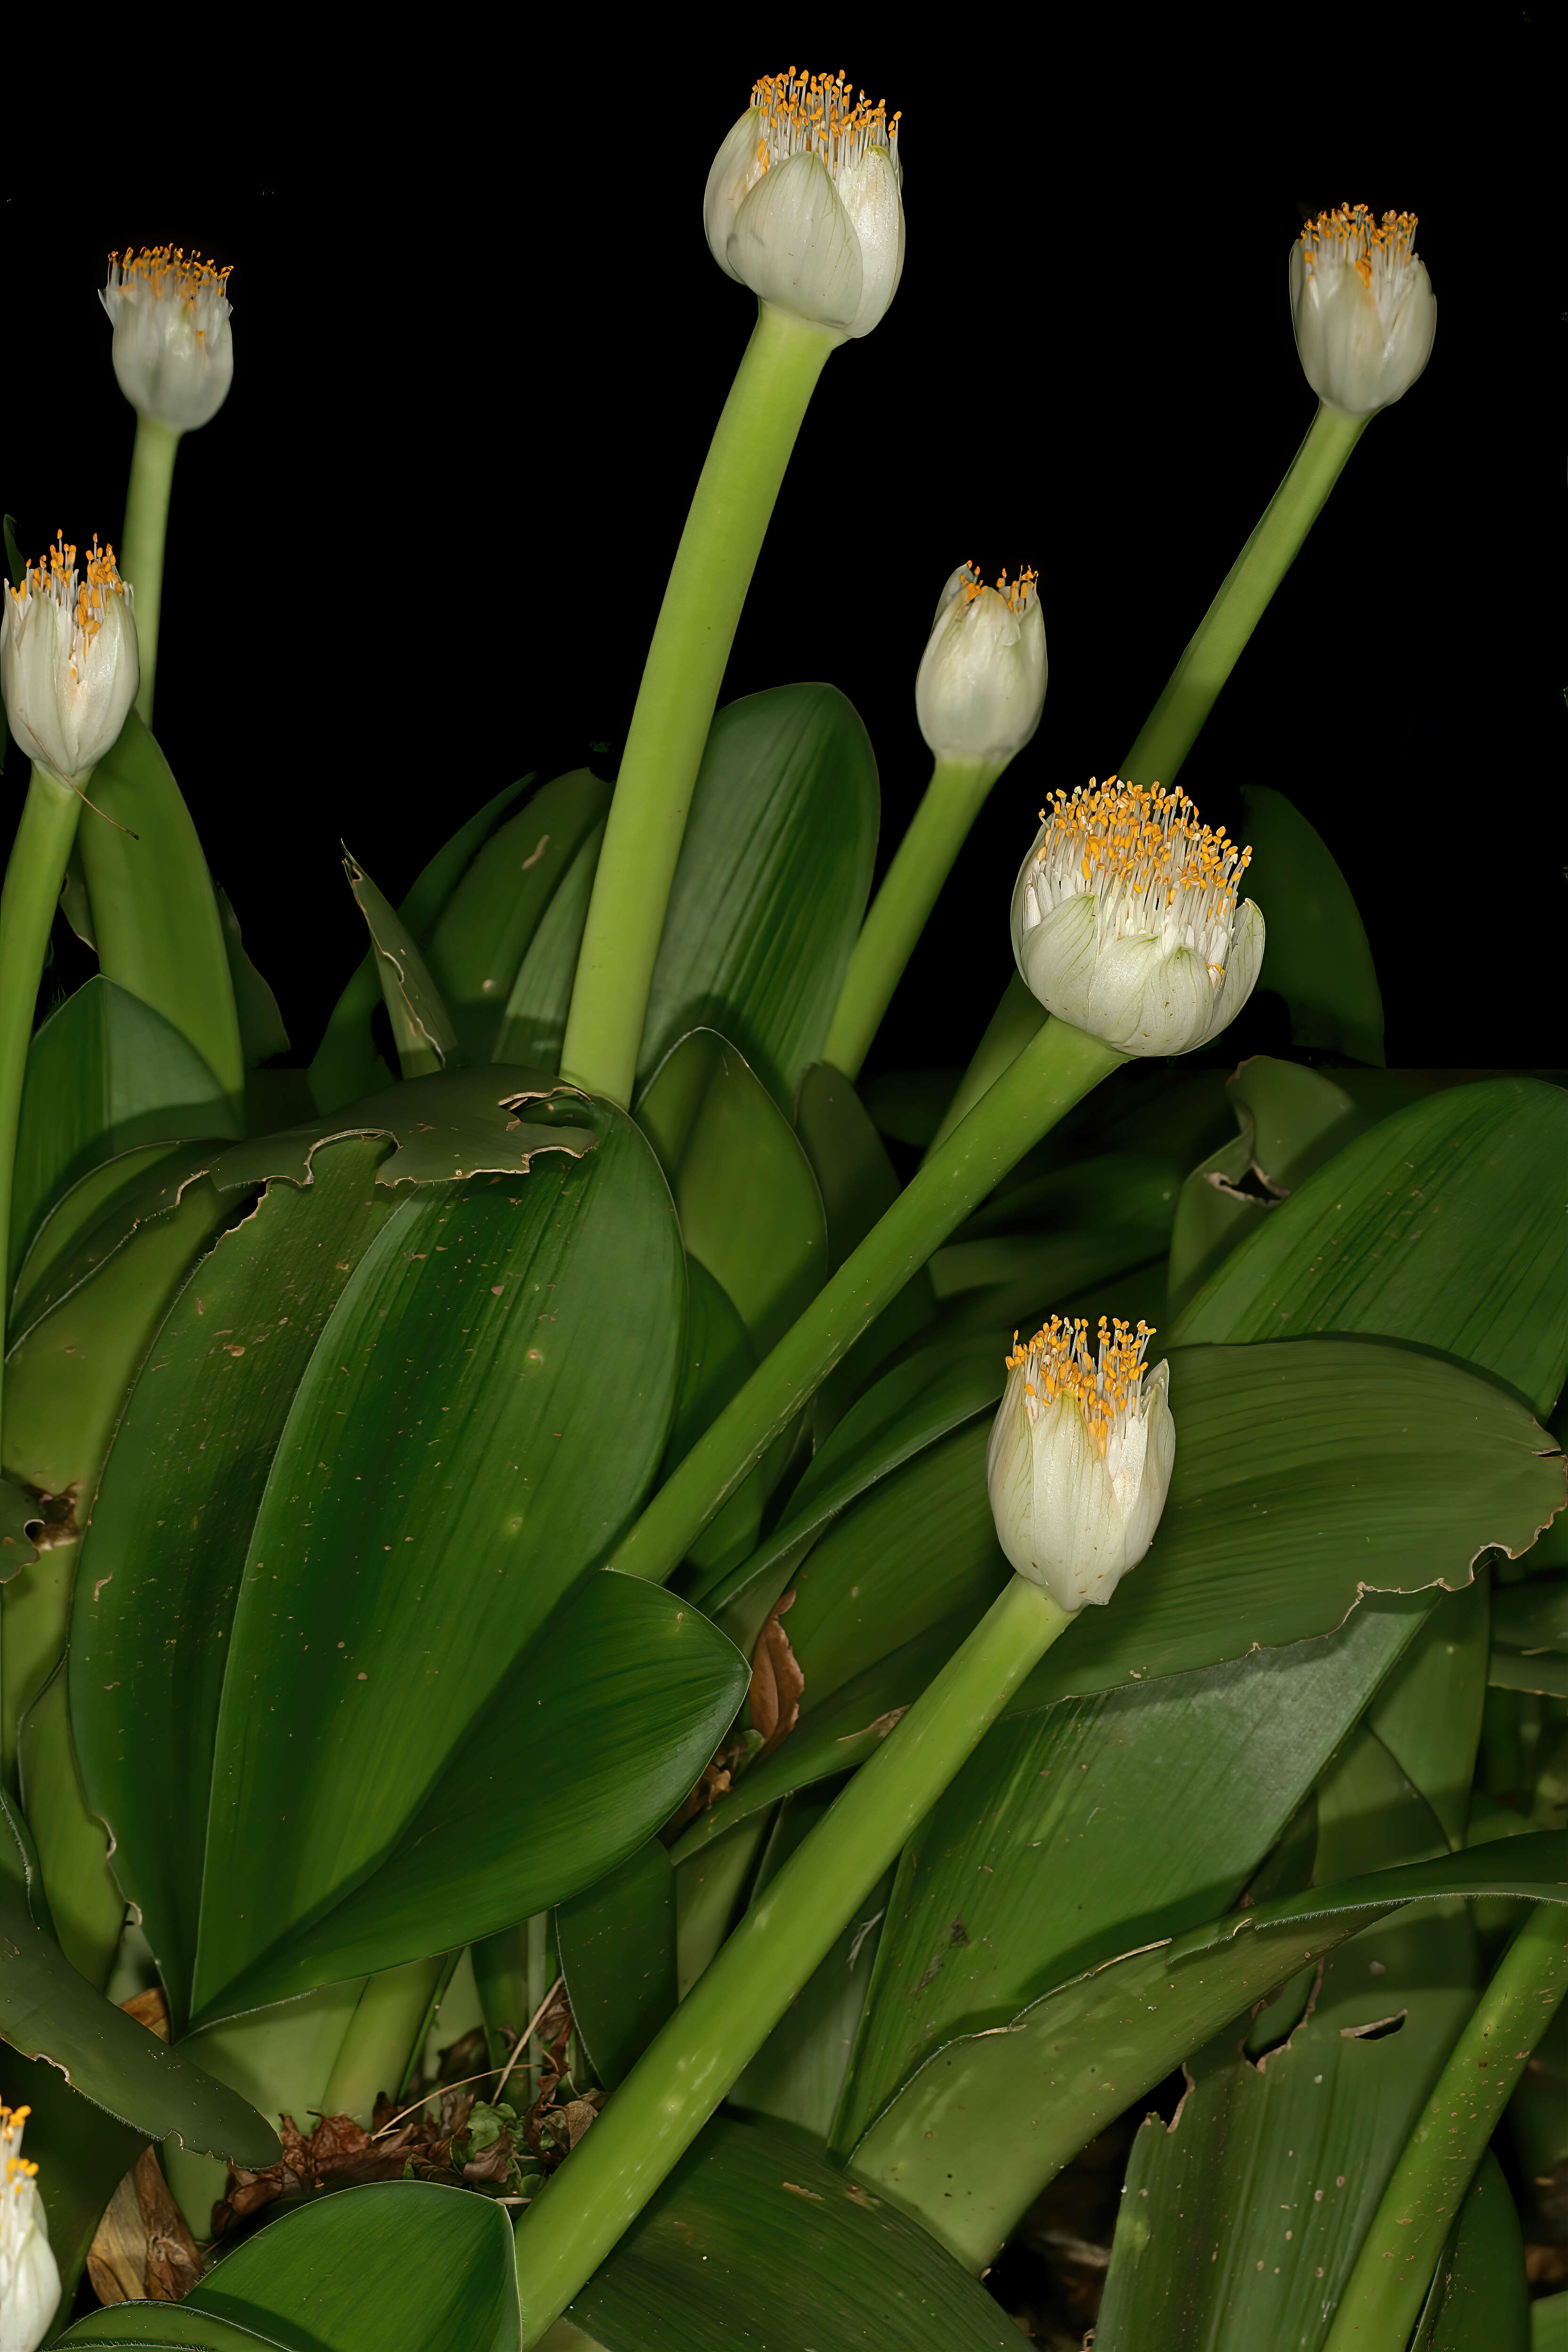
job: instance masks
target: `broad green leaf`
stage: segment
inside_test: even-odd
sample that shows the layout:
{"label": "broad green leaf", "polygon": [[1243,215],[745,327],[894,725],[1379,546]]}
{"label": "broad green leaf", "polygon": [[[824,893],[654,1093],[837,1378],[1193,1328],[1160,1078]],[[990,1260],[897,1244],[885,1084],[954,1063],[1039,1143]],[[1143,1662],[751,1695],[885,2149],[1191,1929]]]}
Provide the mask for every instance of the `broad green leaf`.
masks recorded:
{"label": "broad green leaf", "polygon": [[1523,2238],[1516,2206],[1497,2158],[1489,2149],[1462,2203],[1422,2322],[1414,2339],[1415,2352],[1531,2352],[1531,2315]]}
{"label": "broad green leaf", "polygon": [[637,1105],[637,1119],[657,1151],[674,1194],[686,1251],[706,1267],[736,1307],[760,1359],[784,1335],[820,1288],[827,1275],[827,1231],[820,1191],[801,1144],[776,1104],[733,1045],[712,1031],[700,1028],[679,1041],[655,1072]]}
{"label": "broad green leaf", "polygon": [[479,849],[435,921],[425,947],[428,969],[450,1016],[460,1057],[468,1063],[501,1059],[501,1032],[519,969],[550,901],[582,845],[606,816],[612,788],[584,769],[542,784]]}
{"label": "broad green leaf", "polygon": [[11,1269],[14,1276],[44,1217],[80,1178],[136,1147],[182,1139],[237,1136],[238,1120],[212,1072],[171,1022],[105,977],[94,977],[68,999],[37,1033],[30,1045],[17,1139]]}
{"label": "broad green leaf", "polygon": [[[25,2146],[27,2160],[38,2164],[37,2184],[47,2221],[50,2246],[62,2279],[62,2299],[56,2325],[63,2325],[105,2208],[149,2144],[147,2132],[132,2129],[71,2088],[47,2060],[28,2061],[8,2048],[0,2047],[0,2094],[10,2105],[28,2107]],[[164,2156],[177,2144],[165,2141]]]}
{"label": "broad green leaf", "polygon": [[1218,1267],[1165,1334],[1169,1342],[1241,1341],[1347,1330],[1374,1332],[1456,1356],[1507,1381],[1543,1412],[1552,1409],[1568,1366],[1568,1244],[1561,1213],[1561,1172],[1568,1148],[1568,1093],[1531,1078],[1508,1077],[1445,1091],[1394,1113],[1337,1155],[1277,1208]]}
{"label": "broad green leaf", "polygon": [[1560,1572],[1501,1588],[1494,1594],[1492,1610],[1492,1639],[1505,1647],[1523,1651],[1541,1649],[1568,1650],[1568,1577]]}
{"label": "broad green leaf", "polygon": [[[1157,2116],[1145,2123],[1134,2145],[1096,2335],[1113,2352],[1140,2352],[1152,2341],[1184,2352],[1219,2341],[1319,2347],[1381,2196],[1447,2054],[1473,2009],[1480,1974],[1473,1924],[1462,1904],[1380,1921],[1327,1956],[1305,2013],[1285,2041],[1254,2063],[1234,2024],[1187,2062],[1190,2088],[1173,2132]],[[1319,1877],[1442,1844],[1436,1819],[1373,1736],[1363,1731],[1346,1746],[1319,1791]]]}
{"label": "broad green leaf", "polygon": [[0,1477],[0,1584],[8,1581],[19,1570],[33,1565],[39,1557],[35,1537],[46,1525],[37,1498],[11,1481]]}
{"label": "broad green leaf", "polygon": [[289,1049],[290,1043],[274,992],[246,952],[238,919],[227,893],[219,887],[216,898],[238,1022],[243,1059],[247,1070]]}
{"label": "broad green leaf", "polygon": [[[520,1181],[496,1178],[418,1194],[397,1209],[352,1273],[297,1391],[248,1545],[232,1629],[215,1763],[196,1978],[202,2009],[296,1929],[342,1900],[389,1851],[567,1590],[606,1549],[641,1498],[663,1452],[680,1362],[682,1265],[669,1192],[650,1150],[628,1119],[595,1105],[600,1143],[581,1160],[550,1155]],[[420,1949],[441,1950],[468,1937],[444,1933]],[[389,1949],[378,1966],[415,1956]]]}
{"label": "broad green leaf", "polygon": [[1289,1008],[1292,1041],[1300,1046],[1335,1049],[1361,1061],[1379,1065],[1384,1061],[1383,1005],[1366,931],[1343,876],[1321,835],[1284,795],[1268,786],[1243,786],[1247,836],[1255,854],[1245,887],[1264,912],[1268,933],[1264,984],[1282,996]]}
{"label": "broad green leaf", "polygon": [[118,1880],[140,1910],[178,2031],[188,2012],[216,1726],[230,1624],[249,1534],[293,1396],[329,1316],[365,1250],[397,1210],[397,1196],[374,1181],[388,1148],[383,1139],[353,1138],[326,1144],[313,1157],[309,1187],[274,1181],[247,1216],[226,1232],[175,1301],[160,1332],[155,1365],[131,1392],[100,1489],[78,1579],[70,1665],[73,1717],[84,1778],[94,1809],[113,1829]]}
{"label": "broad green leaf", "polygon": [[868,1114],[879,1133],[889,1139],[923,1151],[930,1146],[963,1074],[957,1066],[885,1072],[871,1077],[864,1083],[863,1094]]}
{"label": "broad green leaf", "polygon": [[[576,1586],[473,1717],[428,1793],[406,1815],[387,1852],[331,1895],[235,1973],[208,2010],[231,2012],[489,1936],[575,1895],[626,1861],[655,1831],[695,1782],[746,1692],[746,1661],[687,1602],[638,1579],[599,1570]],[[210,1843],[205,1923],[223,1894],[268,1874]],[[205,1937],[214,1972],[241,1940]],[[288,1885],[294,1857],[273,1843],[271,1874]]]}
{"label": "broad green leaf", "polygon": [[605,1877],[556,1909],[558,1948],[574,2021],[599,2082],[609,2089],[619,2084],[677,2005],[674,1882],[668,1852],[653,1838]]}
{"label": "broad green leaf", "polygon": [[110,1872],[108,1841],[101,1822],[89,1811],[83,1794],[68,1712],[65,1661],[62,1657],[21,1720],[18,1738],[19,1796],[36,1847],[53,1931],[67,1958],[85,1979],[105,1989],[125,1918],[125,1900]]}
{"label": "broad green leaf", "polygon": [[60,2070],[76,2092],[151,2139],[175,2134],[184,2146],[258,2168],[277,2159],[276,2137],[250,2105],[102,1997],[69,1963],[51,1936],[32,1918],[10,1878],[0,1874],[0,2035],[26,2058],[45,2058]]}
{"label": "broad green leaf", "polygon": [[[685,1360],[676,1413],[667,1449],[666,1465],[678,1464],[743,1383],[756,1365],[758,1354],[736,1306],[699,1257],[689,1255]],[[765,1456],[751,1472],[692,1543],[687,1558],[700,1575],[691,1597],[701,1600],[700,1582],[719,1578],[753,1551],[760,1532],[764,1494]]]}
{"label": "broad green leaf", "polygon": [[1537,2299],[1531,2306],[1530,2352],[1568,2352],[1568,2291],[1554,2295]]}
{"label": "broad green leaf", "polygon": [[[336,1003],[308,1076],[316,1107],[328,1111],[354,1099],[391,1076],[374,1044],[370,1022],[382,999],[374,949],[359,962]],[[404,925],[417,943],[424,941],[469,861],[499,821],[534,781],[531,773],[502,790],[456,832],[426,865],[396,909]]]}
{"label": "broad green leaf", "polygon": [[604,2352],[731,2352],[746,2344],[776,2352],[1005,2352],[1018,2341],[1016,2329],[993,2299],[922,2230],[827,2162],[815,2136],[787,2124],[716,2118],[567,2310],[567,2319]]}
{"label": "broad green leaf", "polygon": [[284,2352],[520,2352],[521,2340],[510,2226],[506,2212],[490,2199],[436,2182],[391,2181],[362,2184],[282,2215],[223,2258],[179,2305],[119,2305],[78,2323],[63,2342],[104,2346],[165,2345],[237,2352],[249,2341],[284,2347]]}
{"label": "broad green leaf", "polygon": [[102,975],[163,1015],[190,1043],[237,1113],[243,1097],[244,1064],[238,1018],[217,898],[192,817],[160,747],[132,709],[113,748],[92,772],[92,812],[85,812],[79,840]]}
{"label": "broad green leaf", "polygon": [[[961,2261],[979,2271],[1004,2243],[1037,2192],[1085,2143],[1251,2003],[1263,2000],[1365,1926],[1367,1914],[1436,1896],[1487,1894],[1568,1901],[1568,1834],[1523,1835],[1428,1863],[1402,1865],[1259,1903],[1142,1952],[1133,1952],[1047,1994],[1002,2031],[963,2036],[930,2059],[856,2147],[853,2175],[921,2216]],[[955,2183],[945,2141],[954,2119],[962,2123],[969,2164]],[[977,2136],[970,2118],[985,2116],[990,2129]]]}
{"label": "broad green leaf", "polygon": [[716,714],[695,785],[651,986],[638,1073],[645,1082],[686,1032],[709,1025],[731,1039],[781,1105],[790,1106],[801,1075],[819,1056],[869,891],[879,823],[877,766],[864,726],[847,699],[831,686],[810,684],[774,688],[734,702]]}
{"label": "broad green leaf", "polygon": [[370,930],[377,971],[403,1074],[407,1078],[436,1074],[457,1051],[457,1036],[451,1020],[420,950],[392,907],[351,854],[342,860],[350,887]]}
{"label": "broad green leaf", "polygon": [[213,1180],[226,1192],[282,1176],[299,1184],[309,1183],[313,1154],[325,1144],[351,1136],[392,1136],[397,1147],[377,1170],[377,1183],[391,1186],[449,1182],[477,1176],[522,1176],[539,1151],[562,1151],[579,1155],[592,1149],[595,1139],[582,1094],[537,1071],[492,1067],[447,1071],[383,1088],[354,1105],[282,1132],[237,1144],[212,1160]]}
{"label": "broad green leaf", "polygon": [[201,1147],[157,1141],[136,1147],[89,1170],[58,1199],[37,1227],[16,1276],[7,1328],[12,1339],[60,1295],[55,1269],[72,1261],[82,1243],[102,1226],[111,1209],[141,1202],[153,1178],[177,1167],[182,1173],[194,1171],[210,1155]]}
{"label": "broad green leaf", "polygon": [[[905,1849],[879,1951],[872,1991],[833,2139],[847,2150],[914,2068],[956,2032],[1004,2025],[1048,1988],[1129,1949],[1195,1926],[1235,1903],[1416,1626],[1407,1613],[1369,1605],[1326,1639],[1264,1652],[1201,1672],[1068,1702],[994,1726]],[[950,2158],[962,2171],[966,2152],[949,2137]]]}
{"label": "broad green leaf", "polygon": [[558,1069],[574,981],[605,828],[602,821],[582,842],[543,913],[520,967],[507,1004],[495,1055],[500,1060]]}
{"label": "broad green leaf", "polygon": [[1431,1807],[1452,1848],[1465,1843],[1477,1749],[1482,1725],[1489,1649],[1489,1580],[1483,1568],[1468,1587],[1438,1596],[1435,1607],[1375,1701],[1368,1717],[1369,1725]]}

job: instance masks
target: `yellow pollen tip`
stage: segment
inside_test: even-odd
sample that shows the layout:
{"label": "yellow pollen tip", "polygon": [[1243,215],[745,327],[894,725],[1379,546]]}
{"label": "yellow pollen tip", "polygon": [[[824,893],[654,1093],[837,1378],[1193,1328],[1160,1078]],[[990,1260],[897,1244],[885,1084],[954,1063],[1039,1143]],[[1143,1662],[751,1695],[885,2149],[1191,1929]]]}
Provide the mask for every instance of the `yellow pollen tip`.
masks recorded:
{"label": "yellow pollen tip", "polygon": [[109,255],[110,284],[130,292],[149,294],[154,300],[167,295],[194,305],[198,295],[210,292],[224,294],[233,264],[220,267],[194,254],[188,257],[183,248],[164,246]]}
{"label": "yellow pollen tip", "polygon": [[1104,1456],[1113,1426],[1137,1412],[1142,1401],[1145,1353],[1154,1329],[1141,1319],[1135,1328],[1120,1318],[1099,1318],[1095,1351],[1089,1349],[1087,1318],[1053,1316],[1024,1347],[1016,1342],[1005,1363],[1009,1372],[1026,1372],[1025,1395],[1029,1403],[1046,1411],[1064,1396],[1078,1405],[1100,1456]]}
{"label": "yellow pollen tip", "polygon": [[[1005,572],[997,576],[994,591],[1006,604],[1010,612],[1017,615],[1026,611],[1036,592],[1038,579],[1037,572],[1030,566],[1022,566],[1015,579],[1009,580]],[[967,576],[963,584],[962,593],[966,605],[973,604],[987,589],[978,563],[971,561],[963,567]]]}
{"label": "yellow pollen tip", "polygon": [[815,75],[790,66],[781,74],[762,77],[753,86],[750,103],[761,119],[756,161],[763,172],[799,152],[817,153],[834,177],[843,166],[860,163],[873,144],[886,148],[897,162],[900,114],[889,117],[883,100],[868,101],[863,89],[854,95],[844,73]]}

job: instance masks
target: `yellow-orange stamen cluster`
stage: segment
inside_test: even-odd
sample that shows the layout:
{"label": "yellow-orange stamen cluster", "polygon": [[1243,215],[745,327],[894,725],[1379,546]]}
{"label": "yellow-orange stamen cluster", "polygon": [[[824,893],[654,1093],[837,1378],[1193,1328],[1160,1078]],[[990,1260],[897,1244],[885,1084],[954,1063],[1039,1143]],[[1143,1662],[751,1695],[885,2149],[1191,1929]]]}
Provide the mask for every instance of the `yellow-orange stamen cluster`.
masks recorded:
{"label": "yellow-orange stamen cluster", "polygon": [[1195,947],[1228,930],[1236,916],[1238,886],[1251,857],[1250,848],[1239,848],[1225,831],[1200,823],[1196,808],[1184,793],[1156,783],[1148,787],[1110,779],[1053,795],[1052,807],[1039,813],[1046,830],[1036,852],[1025,915],[1027,929],[1067,898],[1094,892],[1101,934],[1158,933]]}
{"label": "yellow-orange stamen cluster", "polygon": [[1348,264],[1353,267],[1363,287],[1371,290],[1375,268],[1379,275],[1401,275],[1414,261],[1414,238],[1418,217],[1412,214],[1386,212],[1378,222],[1367,206],[1346,205],[1323,212],[1304,224],[1300,236],[1309,278],[1320,264]]}
{"label": "yellow-orange stamen cluster", "polygon": [[85,563],[85,580],[78,578],[76,544],[63,541],[63,529],[37,564],[26,564],[22,585],[8,587],[19,618],[32,597],[49,596],[72,621],[70,656],[74,668],[100,630],[110,594],[126,594],[126,585],[119,575],[113,545],[100,550],[96,533]]}
{"label": "yellow-orange stamen cluster", "polygon": [[233,264],[221,267],[194,255],[187,257],[183,248],[165,247],[142,248],[139,254],[128,247],[122,255],[111,254],[109,258],[110,284],[124,289],[145,289],[157,300],[174,295],[194,308],[203,293],[224,294]]}
{"label": "yellow-orange stamen cluster", "polygon": [[[1020,614],[1026,609],[1036,591],[1038,574],[1032,567],[1021,567],[1016,580],[1009,581],[1005,572],[997,577],[994,590],[1004,601],[1012,614]],[[966,605],[972,604],[984,592],[985,584],[978,564],[972,560],[963,568],[967,575],[962,591]]]}
{"label": "yellow-orange stamen cluster", "polygon": [[755,161],[763,172],[795,154],[809,152],[818,155],[835,178],[843,166],[860,163],[871,145],[887,147],[897,163],[900,114],[889,118],[882,100],[871,105],[862,89],[855,97],[841,69],[837,76],[810,74],[790,66],[784,74],[761,78],[753,86],[751,103],[762,119]]}
{"label": "yellow-orange stamen cluster", "polygon": [[1016,1330],[1013,1349],[1005,1359],[1007,1371],[1025,1373],[1025,1398],[1031,1423],[1065,1395],[1079,1406],[1090,1436],[1102,1458],[1113,1432],[1137,1414],[1142,1406],[1146,1349],[1154,1331],[1142,1319],[1135,1328],[1120,1318],[1099,1318],[1097,1350],[1089,1351],[1088,1318],[1053,1316],[1029,1341],[1021,1346]]}
{"label": "yellow-orange stamen cluster", "polygon": [[[8,2148],[13,2142],[20,2143],[24,2126],[31,2112],[30,2106],[24,2105],[14,2109],[0,2102],[0,2149]],[[16,2154],[9,2154],[5,2161],[5,2180],[15,2195],[19,2197],[26,2183],[37,2176],[37,2164]]]}

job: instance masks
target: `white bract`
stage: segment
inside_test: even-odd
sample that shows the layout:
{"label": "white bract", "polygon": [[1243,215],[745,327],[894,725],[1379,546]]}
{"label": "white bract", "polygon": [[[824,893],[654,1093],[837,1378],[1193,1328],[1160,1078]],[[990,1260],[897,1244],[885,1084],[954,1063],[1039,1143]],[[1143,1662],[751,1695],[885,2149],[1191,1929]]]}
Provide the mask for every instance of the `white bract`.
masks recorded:
{"label": "white bract", "polygon": [[1379,225],[1364,205],[1346,205],[1308,221],[1290,253],[1290,302],[1298,352],[1310,384],[1323,402],[1352,418],[1366,416],[1401,398],[1424,371],[1434,345],[1436,305],[1426,269],[1414,251],[1415,215],[1387,213]]}
{"label": "white bract", "polygon": [[68,785],[78,785],[116,742],[138,689],[139,664],[132,590],[119,578],[112,547],[100,553],[96,537],[81,579],[76,566],[77,548],[59,541],[37,565],[27,564],[22,587],[7,587],[0,617],[0,687],[13,736],[26,755]]}
{"label": "white bract", "polygon": [[704,198],[704,226],[713,255],[727,273],[779,310],[823,328],[837,341],[863,336],[879,322],[896,292],[903,263],[904,232],[897,114],[889,121],[883,104],[853,98],[844,78],[799,74],[793,68],[756,82],[750,106],[723,142],[710,173]]}
{"label": "white bract", "polygon": [[1043,712],[1048,669],[1044,624],[1033,571],[1025,569],[1014,583],[1000,576],[994,588],[984,584],[974,564],[956,569],[945,584],[916,681],[917,713],[922,735],[936,756],[1004,766],[1033,738]]}
{"label": "white bract", "polygon": [[36,2188],[37,2165],[21,2158],[21,2145],[28,2107],[10,2108],[0,2104],[0,2150],[5,2159],[0,2179],[0,2352],[36,2352],[54,2316],[60,2297],[61,2281],[47,2235],[47,2219]]}
{"label": "white bract", "polygon": [[1169,1368],[1163,1361],[1149,1375],[1143,1361],[1151,1329],[1100,1319],[1097,1352],[1089,1352],[1087,1322],[1053,1317],[1034,1338],[1007,1356],[1008,1382],[991,1434],[987,1457],[988,1490],[999,1542],[1016,1574],[1045,1588],[1061,1609],[1074,1613],[1088,1603],[1106,1603],[1120,1579],[1148,1553],[1166,1499],[1173,1467],[1175,1433],[1167,1397]]}
{"label": "white bract", "polygon": [[139,414],[152,416],[177,433],[201,426],[215,415],[231,387],[234,362],[226,281],[229,271],[168,247],[144,249],[133,257],[129,247],[122,257],[110,257],[108,283],[100,298],[113,327],[112,359],[120,388]]}
{"label": "white bract", "polygon": [[1012,935],[1017,968],[1033,994],[1055,1015],[1130,1055],[1184,1055],[1206,1043],[1236,1017],[1256,984],[1264,948],[1264,917],[1250,899],[1237,904],[1237,886],[1252,855],[1198,821],[1195,807],[1181,792],[1121,783],[1114,778],[1056,796],[1019,873],[1012,902]]}

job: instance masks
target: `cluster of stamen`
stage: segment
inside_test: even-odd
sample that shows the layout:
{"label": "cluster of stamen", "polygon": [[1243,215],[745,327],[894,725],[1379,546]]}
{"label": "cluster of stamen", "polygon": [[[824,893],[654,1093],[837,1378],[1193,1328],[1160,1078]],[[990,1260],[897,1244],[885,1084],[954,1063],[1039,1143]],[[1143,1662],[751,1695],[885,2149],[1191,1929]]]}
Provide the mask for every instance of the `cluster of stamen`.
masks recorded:
{"label": "cluster of stamen", "polygon": [[1064,1395],[1077,1404],[1100,1454],[1104,1458],[1109,1445],[1142,1410],[1145,1354],[1153,1329],[1141,1319],[1135,1328],[1120,1318],[1099,1318],[1097,1349],[1089,1350],[1088,1318],[1053,1316],[1034,1337],[1021,1346],[1016,1330],[1013,1349],[1005,1359],[1007,1371],[1024,1373],[1025,1404],[1032,1425]]}
{"label": "cluster of stamen", "polygon": [[1309,278],[1319,267],[1351,265],[1367,290],[1381,291],[1384,282],[1403,278],[1415,262],[1414,238],[1418,218],[1413,214],[1387,212],[1379,223],[1366,206],[1345,205],[1324,212],[1304,224],[1300,236]]}
{"label": "cluster of stamen", "polygon": [[13,2193],[13,2198],[19,2198],[26,2183],[37,2177],[38,2166],[15,2151],[19,2149],[25,2124],[31,2112],[30,2106],[24,2105],[14,2109],[0,2102],[0,2151],[5,2151],[5,2181]]}
{"label": "cluster of stamen", "polygon": [[[1005,603],[1010,612],[1016,615],[1026,611],[1035,593],[1038,576],[1035,570],[1026,566],[1021,569],[1016,580],[1009,581],[1005,573],[997,576],[994,590]],[[963,567],[966,574],[962,592],[966,605],[972,604],[984,591],[985,584],[978,564],[972,561]]]}
{"label": "cluster of stamen", "polygon": [[1179,946],[1202,950],[1213,972],[1221,973],[1236,916],[1238,887],[1252,856],[1219,829],[1201,824],[1190,797],[1177,789],[1124,783],[1113,778],[1053,795],[1052,807],[1039,812],[1044,828],[1025,893],[1022,927],[1026,934],[1064,900],[1089,893],[1095,897],[1097,940],[1158,934],[1167,950]]}
{"label": "cluster of stamen", "polygon": [[900,114],[888,118],[884,101],[869,103],[863,89],[854,96],[842,70],[836,76],[799,73],[792,64],[784,74],[761,78],[752,88],[751,103],[761,118],[756,163],[762,173],[802,152],[818,155],[835,179],[842,168],[859,164],[872,145],[886,147],[897,163]]}
{"label": "cluster of stamen", "polygon": [[74,673],[102,625],[110,594],[126,594],[126,584],[120,578],[112,544],[100,551],[96,532],[85,562],[85,578],[78,577],[76,544],[63,541],[63,530],[37,564],[26,564],[22,585],[8,587],[19,621],[32,597],[49,597],[71,620],[70,658]]}
{"label": "cluster of stamen", "polygon": [[198,341],[204,339],[207,327],[227,313],[226,282],[234,265],[219,266],[173,247],[143,247],[138,254],[128,247],[122,255],[109,256],[109,291],[151,299],[153,302],[180,301],[195,317]]}

